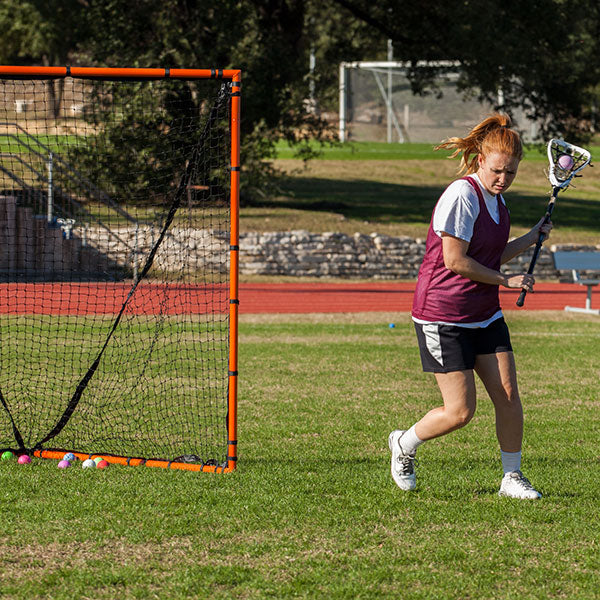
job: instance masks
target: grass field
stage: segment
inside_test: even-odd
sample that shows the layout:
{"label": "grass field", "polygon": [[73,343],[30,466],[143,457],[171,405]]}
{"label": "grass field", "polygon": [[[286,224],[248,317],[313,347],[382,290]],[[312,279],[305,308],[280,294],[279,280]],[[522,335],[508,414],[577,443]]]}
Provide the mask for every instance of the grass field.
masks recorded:
{"label": "grass field", "polygon": [[[223,464],[227,453],[224,426],[227,409],[226,400],[227,396],[228,324],[223,314],[209,320],[205,315],[143,316],[125,314],[102,355],[102,359],[67,425],[47,446],[89,453],[105,452],[125,456],[169,460],[186,454],[199,456],[202,461]],[[49,433],[62,416],[78,385],[98,355],[112,329],[115,315],[0,315],[0,390],[26,446],[32,448]],[[7,411],[0,409],[0,450],[17,447]]]}
{"label": "grass field", "polygon": [[[478,412],[468,427],[419,449],[418,490],[403,494],[390,479],[387,437],[391,429],[408,426],[440,401],[433,376],[422,373],[409,314],[307,315],[242,315],[240,320],[239,467],[233,474],[217,475],[114,466],[106,470],[56,469],[56,461],[36,460],[27,467],[0,460],[0,598],[9,600],[293,598],[451,600],[600,599],[600,519],[597,506],[600,487],[598,400],[600,321],[596,316],[511,311],[507,319],[512,332],[526,417],[523,470],[545,497],[536,503],[498,498],[501,470],[490,402],[480,386]],[[424,236],[434,202],[454,174],[456,163],[432,157],[426,148],[402,148],[403,158],[373,145],[377,158],[332,155],[304,166],[282,153],[276,164],[288,174],[280,196],[242,207],[241,231],[298,229]],[[555,211],[553,240],[598,244],[600,237],[600,179],[591,168],[575,188],[562,195]],[[509,195],[515,234],[531,226],[545,211],[548,189],[542,157],[528,156]]]}
{"label": "grass field", "polygon": [[[320,160],[351,160],[355,161],[374,160],[437,160],[449,155],[449,150],[434,151],[435,143],[412,143],[408,144],[396,143],[389,144],[382,142],[350,142],[342,143],[335,142],[328,144],[322,144],[314,143],[310,144],[313,150],[320,153]],[[528,161],[546,161],[546,149],[544,145],[537,144],[525,146],[524,159]],[[284,141],[277,143],[277,156],[282,159],[295,157],[295,150]],[[588,147],[592,155],[599,156],[600,146],[595,145]]]}
{"label": "grass field", "polygon": [[[294,152],[283,142],[278,145],[275,166],[284,174],[279,195],[243,202],[240,217],[240,232],[286,231],[300,229],[316,232],[332,231],[350,234],[375,232],[395,236],[425,237],[432,209],[442,191],[456,176],[458,160],[448,160],[448,151],[434,152],[432,144],[347,143],[323,146],[321,158],[307,162],[293,158]],[[552,236],[552,243],[574,243],[597,244],[600,237],[600,172],[589,167],[571,189],[561,194],[554,216],[555,229]],[[516,181],[506,195],[510,210],[514,235],[521,235],[543,216],[549,197],[550,188],[545,172],[547,162],[544,147],[527,147]],[[89,202],[84,205],[92,220],[97,219],[110,226],[127,225],[122,215],[97,203]],[[205,228],[202,209],[186,208],[176,215],[174,224],[189,223]],[[133,213],[141,221],[155,221],[156,206],[138,206]],[[69,140],[69,136],[50,136],[41,139],[59,152]],[[0,185],[10,187],[13,183],[4,175],[0,174]],[[592,156],[600,156],[600,146],[591,146]],[[0,137],[0,151],[8,149],[6,139]]]}
{"label": "grass field", "polygon": [[[335,231],[348,234],[373,232],[396,236],[425,237],[433,207],[442,191],[457,175],[458,160],[446,160],[447,153],[434,153],[430,144],[370,144],[364,143],[325,148],[323,158],[306,163],[292,158],[283,146],[274,165],[288,176],[282,181],[282,191],[279,196],[250,202],[241,207],[240,231],[283,231],[303,229],[315,232]],[[553,217],[555,227],[551,239],[553,243],[574,243],[597,244],[600,237],[600,171],[588,167],[568,191],[561,193]],[[549,197],[550,187],[545,172],[547,160],[538,147],[527,150],[515,181],[505,196],[511,212],[512,235],[520,235],[534,225],[545,212]],[[600,147],[595,154],[600,156]]]}
{"label": "grass field", "polygon": [[477,415],[467,428],[421,447],[418,491],[403,494],[390,480],[387,435],[392,428],[408,425],[439,400],[432,376],[421,373],[414,336],[408,314],[372,314],[365,315],[262,315],[242,317],[240,328],[240,374],[239,469],[231,475],[190,474],[153,469],[111,466],[107,471],[58,470],[54,461],[37,460],[29,466],[0,462],[0,597],[8,599],[153,598],[365,598],[455,599],[600,598],[600,520],[597,509],[600,480],[597,426],[600,328],[598,317],[557,313],[509,314],[526,416],[524,471],[545,496],[540,502],[505,500],[496,496],[501,473],[490,404],[481,390]]}
{"label": "grass field", "polygon": [[40,149],[35,142],[42,144],[54,152],[63,153],[68,149],[69,145],[74,143],[75,136],[65,135],[53,135],[47,134],[35,135],[35,141],[30,136],[20,133],[2,133],[0,136],[0,152],[18,152],[22,151],[24,146],[33,144],[37,152]]}

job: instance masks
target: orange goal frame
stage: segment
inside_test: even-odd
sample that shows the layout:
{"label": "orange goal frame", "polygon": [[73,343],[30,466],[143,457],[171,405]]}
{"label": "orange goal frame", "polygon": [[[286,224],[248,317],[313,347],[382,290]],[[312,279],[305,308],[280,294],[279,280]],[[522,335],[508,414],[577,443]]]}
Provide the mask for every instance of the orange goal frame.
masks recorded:
{"label": "orange goal frame", "polygon": [[[193,69],[171,68],[107,68],[63,66],[59,67],[13,66],[0,66],[0,78],[58,78],[135,79],[180,79],[184,80],[203,79],[218,79],[231,81],[230,131],[231,140],[230,157],[230,250],[229,295],[229,337],[227,419],[228,447],[226,464],[217,466],[188,463],[174,461],[118,456],[107,454],[94,454],[90,455],[79,452],[72,452],[76,457],[83,460],[100,456],[110,463],[134,466],[142,465],[170,469],[212,472],[230,472],[235,470],[237,462],[237,405],[238,383],[238,320],[239,298],[239,214],[240,164],[241,72],[237,69]],[[61,459],[68,450],[35,450],[33,454],[39,458]]]}

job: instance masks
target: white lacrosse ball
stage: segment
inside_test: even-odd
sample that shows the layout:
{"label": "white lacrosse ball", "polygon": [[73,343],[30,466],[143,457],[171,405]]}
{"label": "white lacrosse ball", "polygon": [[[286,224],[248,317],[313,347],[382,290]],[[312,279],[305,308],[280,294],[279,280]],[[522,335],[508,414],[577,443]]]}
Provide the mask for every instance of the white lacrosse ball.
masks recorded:
{"label": "white lacrosse ball", "polygon": [[568,155],[564,154],[558,158],[558,164],[562,169],[566,170],[570,170],[573,166],[574,162],[572,157]]}

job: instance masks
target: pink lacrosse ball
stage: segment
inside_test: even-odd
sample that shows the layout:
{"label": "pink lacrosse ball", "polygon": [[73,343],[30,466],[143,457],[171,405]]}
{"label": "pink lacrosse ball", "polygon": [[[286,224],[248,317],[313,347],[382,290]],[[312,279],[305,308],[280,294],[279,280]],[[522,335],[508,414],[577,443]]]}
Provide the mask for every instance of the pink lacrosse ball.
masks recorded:
{"label": "pink lacrosse ball", "polygon": [[558,164],[562,169],[566,170],[570,170],[573,166],[574,162],[572,157],[568,155],[564,154],[558,158]]}
{"label": "pink lacrosse ball", "polygon": [[27,464],[31,463],[31,459],[29,455],[24,454],[24,455],[19,456],[18,461],[19,464]]}
{"label": "pink lacrosse ball", "polygon": [[58,464],[58,468],[64,469],[70,467],[71,465],[69,461],[65,460],[60,460]]}

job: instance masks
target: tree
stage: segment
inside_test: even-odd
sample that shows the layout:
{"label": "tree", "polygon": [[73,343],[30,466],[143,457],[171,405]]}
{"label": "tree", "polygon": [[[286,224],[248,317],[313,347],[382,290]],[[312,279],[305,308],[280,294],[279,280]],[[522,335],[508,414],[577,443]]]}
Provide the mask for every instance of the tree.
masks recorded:
{"label": "tree", "polygon": [[[28,64],[40,62],[45,66],[67,64],[73,51],[87,36],[85,20],[80,18],[83,10],[87,7],[87,0],[4,0],[0,6],[0,23],[3,33],[0,39],[0,56],[6,61]],[[59,116],[60,106],[64,83],[63,79],[47,80],[47,87],[50,113],[55,117]]]}
{"label": "tree", "polygon": [[[283,139],[293,144],[301,158],[315,155],[309,140],[328,140],[333,130],[307,102],[313,88],[322,107],[337,108],[337,66],[341,61],[385,58],[386,40],[393,39],[395,58],[415,64],[419,61],[454,60],[461,64],[461,87],[495,103],[500,88],[504,96],[504,110],[524,107],[534,119],[543,121],[546,133],[560,133],[582,139],[589,134],[600,80],[600,69],[595,60],[600,42],[600,8],[595,0],[503,0],[474,0],[410,2],[399,0],[267,0],[191,0],[5,0],[0,7],[0,21],[4,34],[0,43],[0,60],[28,64],[85,64],[93,66],[222,67],[243,69],[242,152],[244,196],[268,193],[271,188],[276,141]],[[415,93],[428,93],[435,78],[435,69],[413,69],[409,73]],[[312,51],[318,59],[315,73],[309,74],[309,55]],[[51,83],[55,113],[60,90]]]}
{"label": "tree", "polygon": [[223,0],[217,4],[207,0],[108,0],[103,2],[91,2],[87,15],[91,32],[84,46],[86,53],[95,64],[114,66],[118,63],[137,66],[241,68],[243,72],[242,161],[244,166],[243,195],[260,194],[271,185],[274,172],[268,160],[275,156],[274,145],[278,138],[294,139],[294,132],[303,131],[308,136],[318,137],[322,134],[320,122],[302,110],[302,98],[306,97],[302,84],[308,67],[304,63],[303,33],[305,0],[260,2]]}
{"label": "tree", "polygon": [[[596,1],[552,0],[505,0],[501,3],[489,0],[464,0],[452,3],[432,2],[417,4],[392,0],[382,0],[375,4],[367,0],[333,0],[340,8],[354,15],[393,40],[397,59],[415,62],[419,60],[454,60],[460,63],[462,89],[478,90],[481,97],[495,104],[500,89],[504,98],[503,109],[509,112],[516,107],[523,107],[530,117],[542,123],[542,133],[548,135],[562,134],[581,141],[592,133],[592,112],[596,102],[600,73],[596,59],[599,41],[600,7]],[[413,69],[411,75],[415,91],[423,93],[432,80],[436,70],[425,71]]]}

